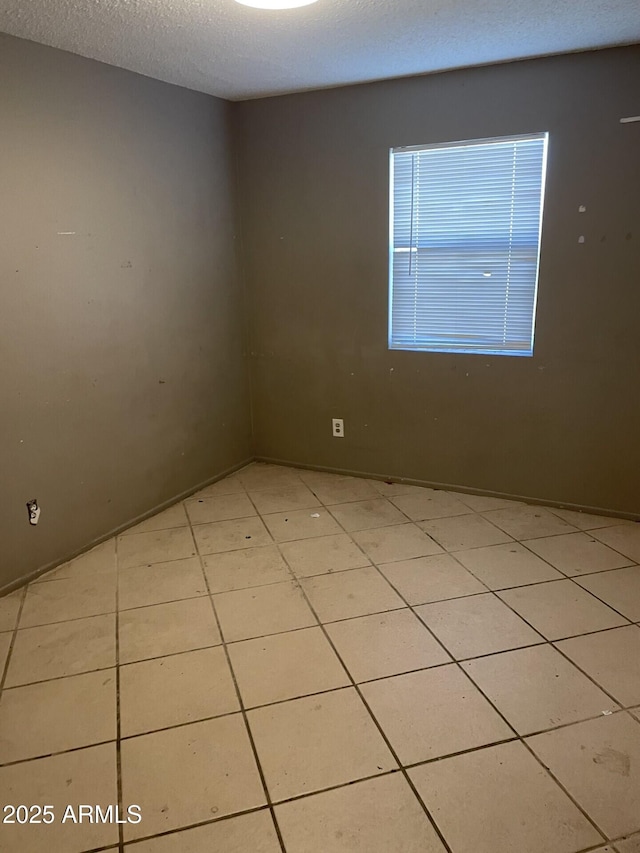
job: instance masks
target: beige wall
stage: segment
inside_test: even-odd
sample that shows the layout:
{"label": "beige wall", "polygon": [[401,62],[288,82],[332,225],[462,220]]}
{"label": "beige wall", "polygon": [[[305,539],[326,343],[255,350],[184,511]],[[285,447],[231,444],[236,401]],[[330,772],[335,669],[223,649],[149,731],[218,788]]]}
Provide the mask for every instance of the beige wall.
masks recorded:
{"label": "beige wall", "polygon": [[[242,296],[236,265],[230,104],[32,43],[0,35],[0,205],[2,228],[0,253],[0,586],[72,554],[107,532],[251,456],[248,388],[243,350]],[[36,496],[42,505],[41,520],[37,528],[29,527],[25,502]]]}
{"label": "beige wall", "polygon": [[[0,207],[3,230],[0,260],[0,587],[63,559],[154,508],[253,455],[243,330],[247,313],[251,338],[255,450],[261,457],[380,475],[390,475],[630,513],[640,513],[640,337],[637,332],[640,309],[640,125],[619,125],[620,116],[638,113],[639,48],[625,48],[263,100],[233,105],[29,42],[0,35]],[[551,134],[535,357],[531,359],[387,351],[388,147],[540,130]],[[242,181],[243,259],[249,291],[245,311],[237,259],[234,145]],[[39,499],[43,512],[37,529],[28,525],[25,501]],[[346,439],[331,439],[330,418],[345,417]]]}
{"label": "beige wall", "polygon": [[[620,125],[619,117],[639,112],[640,48],[630,47],[248,102],[235,107],[239,135],[247,279],[249,294],[256,451],[261,457],[428,481],[632,513],[640,511],[640,124]],[[387,350],[388,151],[390,147],[549,130],[550,142],[535,351],[533,358],[393,352]],[[331,438],[330,418],[345,417],[345,439]]]}

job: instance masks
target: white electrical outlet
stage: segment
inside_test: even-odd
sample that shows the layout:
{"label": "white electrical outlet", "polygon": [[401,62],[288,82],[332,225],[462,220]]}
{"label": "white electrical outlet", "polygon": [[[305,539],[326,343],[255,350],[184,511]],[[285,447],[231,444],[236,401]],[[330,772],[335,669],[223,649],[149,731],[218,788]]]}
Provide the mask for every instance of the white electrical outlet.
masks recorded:
{"label": "white electrical outlet", "polygon": [[332,421],[332,433],[333,437],[344,437],[344,419],[333,418]]}

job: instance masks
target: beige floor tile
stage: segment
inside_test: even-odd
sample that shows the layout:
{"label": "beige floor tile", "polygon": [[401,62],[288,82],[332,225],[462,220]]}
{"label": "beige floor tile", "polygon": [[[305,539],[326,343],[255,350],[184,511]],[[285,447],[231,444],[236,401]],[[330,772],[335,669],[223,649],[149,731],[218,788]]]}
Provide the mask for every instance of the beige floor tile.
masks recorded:
{"label": "beige floor tile", "polygon": [[280,544],[280,549],[292,570],[297,577],[306,577],[320,574],[336,572],[370,565],[370,561],[347,534],[336,534],[334,535],[284,543]]}
{"label": "beige floor tile", "polygon": [[304,483],[300,482],[296,485],[279,487],[249,492],[250,496],[258,511],[262,514],[270,513],[287,512],[320,506],[320,502],[309,488]]}
{"label": "beige floor tile", "polygon": [[557,647],[625,707],[640,703],[640,627],[634,625],[565,640],[557,643]]}
{"label": "beige floor tile", "polygon": [[519,543],[510,543],[456,552],[456,559],[469,569],[489,588],[495,590],[559,579],[563,577],[560,573]]}
{"label": "beige floor tile", "polygon": [[6,687],[71,675],[93,670],[112,667],[116,664],[115,649],[115,615],[110,614],[33,628],[21,629],[17,634],[7,674]]}
{"label": "beige floor tile", "polygon": [[518,507],[522,504],[516,500],[482,495],[477,495],[452,491],[448,492],[476,512],[483,512],[495,509],[510,508]]}
{"label": "beige floor tile", "polygon": [[347,532],[388,526],[404,522],[407,518],[391,502],[378,496],[375,500],[352,502],[329,506],[329,510]]}
{"label": "beige floor tile", "polygon": [[360,687],[364,697],[403,765],[420,762],[514,737],[513,732],[459,668],[453,664],[364,684]]}
{"label": "beige floor tile", "polygon": [[497,594],[547,639],[554,640],[589,632],[602,630],[626,624],[626,620],[583,590],[571,580],[564,580],[501,591]]}
{"label": "beige floor tile", "polygon": [[239,704],[224,649],[218,646],[121,666],[120,675],[120,708],[122,736],[126,737],[229,713],[239,710]]}
{"label": "beige floor tile", "polygon": [[188,521],[183,504],[179,502],[170,507],[135,525],[124,531],[123,535],[128,535],[146,532],[151,532],[173,528],[184,527],[188,525]]}
{"label": "beige floor tile", "polygon": [[288,512],[271,514],[264,516],[264,521],[276,542],[282,542],[327,535],[342,532],[340,527],[326,509],[320,507]]}
{"label": "beige floor tile", "polygon": [[98,545],[74,559],[61,565],[55,569],[40,576],[36,582],[85,576],[90,573],[97,574],[115,572],[116,568],[116,541],[114,537]]}
{"label": "beige floor tile", "polygon": [[443,549],[413,523],[405,524],[358,532],[353,535],[353,539],[364,551],[373,562],[382,563],[411,559],[417,557],[442,553]]}
{"label": "beige floor tile", "polygon": [[640,523],[624,523],[618,525],[592,531],[590,535],[629,558],[636,562],[640,562]]}
{"label": "beige floor tile", "polygon": [[102,574],[90,574],[83,576],[42,583],[32,584],[28,586],[19,626],[23,628],[114,612],[116,608],[116,573]]}
{"label": "beige floor tile", "polygon": [[121,610],[201,596],[207,594],[206,584],[199,559],[197,557],[120,570],[118,593],[119,609]]}
{"label": "beige floor tile", "polygon": [[68,677],[26,686],[4,690],[0,699],[0,763],[7,763],[54,753],[116,739],[116,679],[114,669]]}
{"label": "beige floor tile", "polygon": [[403,607],[406,605],[381,574],[373,566],[349,571],[315,576],[301,579],[300,583],[321,622],[329,622]]}
{"label": "beige floor tile", "polygon": [[122,536],[118,537],[118,564],[121,569],[142,565],[181,559],[197,555],[195,549],[191,532],[188,528],[183,527]]}
{"label": "beige floor tile", "polygon": [[338,658],[320,628],[309,628],[231,644],[228,648],[231,661],[245,707],[253,707],[347,686],[351,683]]}
{"label": "beige floor tile", "polygon": [[640,833],[616,842],[616,846],[618,853],[640,853]]}
{"label": "beige floor tile", "polygon": [[[320,479],[313,483],[313,476],[308,484],[320,501],[326,505],[340,504],[352,501],[374,500],[381,495],[372,484],[364,479],[354,478],[338,478],[334,475],[333,479]],[[305,472],[304,477],[308,482],[308,475],[314,472]]]}
{"label": "beige floor tile", "polygon": [[408,603],[413,605],[486,592],[486,587],[449,555],[443,554],[386,564],[382,564],[378,567]]}
{"label": "beige floor tile", "polygon": [[395,761],[354,688],[339,690],[248,711],[249,723],[271,798],[275,801],[372,776],[396,767]]}
{"label": "beige floor tile", "polygon": [[493,510],[482,514],[486,518],[517,540],[528,539],[566,533],[574,532],[575,528],[545,508],[537,506],[521,505],[516,507]]}
{"label": "beige floor tile", "polygon": [[327,625],[326,630],[355,681],[361,682],[445,663],[452,660],[414,614],[408,608],[334,623]]}
{"label": "beige floor tile", "polygon": [[476,514],[463,515],[420,522],[419,526],[448,551],[458,551],[478,547],[499,544],[511,541],[509,536],[486,520],[483,516]]}
{"label": "beige floor tile", "polygon": [[618,518],[596,515],[584,512],[550,507],[549,509],[553,514],[557,515],[568,523],[580,530],[589,530],[619,525],[624,522]]}
{"label": "beige floor tile", "polygon": [[124,825],[125,840],[153,834],[264,805],[265,796],[242,715],[235,714],[124,740],[121,747],[123,802],[140,804],[143,817],[142,823]]}
{"label": "beige floor tile", "polygon": [[250,548],[203,557],[204,568],[211,592],[216,593],[286,581],[292,579],[276,545],[269,545],[257,548]]}
{"label": "beige floor tile", "polygon": [[4,633],[0,633],[0,679],[1,679],[7,659],[11,642],[13,636],[13,632],[8,632]]}
{"label": "beige floor tile", "polygon": [[619,568],[630,565],[629,560],[596,540],[589,534],[578,532],[531,540],[523,542],[526,546],[545,560],[567,575],[572,576]]}
{"label": "beige floor tile", "polygon": [[257,490],[284,487],[291,485],[298,485],[301,481],[297,471],[283,466],[261,463],[255,463],[240,470],[235,475],[247,490]]}
{"label": "beige floor tile", "polygon": [[78,804],[100,805],[103,810],[118,803],[116,776],[116,744],[106,744],[0,768],[0,798],[2,803],[52,805],[55,818],[52,824],[2,825],[0,835],[3,851],[10,853],[76,853],[118,842],[118,826],[114,823],[75,823],[70,819],[62,822],[66,807],[71,804],[77,817]]}
{"label": "beige floor tile", "polygon": [[194,535],[200,554],[205,555],[270,545],[272,544],[272,539],[260,518],[256,517],[250,517],[244,519],[216,522],[207,524],[195,525],[193,529]]}
{"label": "beige floor tile", "polygon": [[386,497],[391,497],[409,494],[421,494],[425,491],[434,491],[426,486],[421,486],[405,483],[386,480],[375,480],[371,479],[366,481],[374,487],[378,493]]}
{"label": "beige floor tile", "polygon": [[204,597],[122,611],[119,618],[120,662],[125,663],[217,645],[221,640],[209,598]]}
{"label": "beige floor tile", "polygon": [[468,514],[470,508],[447,491],[428,489],[424,488],[420,492],[390,497],[390,500],[412,520],[416,521]]}
{"label": "beige floor tile", "polygon": [[20,607],[24,593],[24,589],[20,589],[5,596],[0,598],[0,631],[13,631],[16,625],[17,620]]}
{"label": "beige floor tile", "polygon": [[185,506],[190,520],[193,525],[229,520],[244,518],[257,515],[256,509],[247,495],[243,493],[237,494],[203,497],[185,501]]}
{"label": "beige floor tile", "polygon": [[293,582],[287,582],[223,593],[214,596],[214,601],[223,634],[227,642],[243,640],[312,626],[318,624],[299,587]]}
{"label": "beige floor tile", "polygon": [[580,585],[617,610],[630,620],[635,622],[640,621],[640,566],[634,566],[616,571],[596,574],[577,580]]}
{"label": "beige floor tile", "polygon": [[521,735],[535,732],[585,719],[601,714],[605,710],[617,710],[618,706],[584,675],[548,644],[504,653],[466,662],[461,666],[516,730]]}
{"label": "beige floor tile", "polygon": [[201,489],[189,497],[189,499],[197,499],[201,497],[206,497],[224,495],[237,494],[246,491],[236,474],[228,476]]}
{"label": "beige floor tile", "polygon": [[126,846],[127,853],[215,853],[280,853],[281,849],[269,810],[262,810],[174,833]]}
{"label": "beige floor tile", "polygon": [[423,605],[416,607],[416,612],[456,659],[463,659],[512,649],[543,642],[543,638],[493,595],[489,593]]}
{"label": "beige floor tile", "polygon": [[611,838],[640,830],[640,728],[637,722],[624,712],[562,728],[530,738],[526,741],[560,782],[604,832]]}
{"label": "beige floor tile", "polygon": [[316,470],[300,468],[295,470],[302,481],[314,490],[316,486],[334,483],[340,480],[356,480],[360,481],[361,478],[355,478],[347,474],[337,473],[320,470]]}
{"label": "beige floor tile", "polygon": [[445,849],[406,781],[399,773],[353,784],[348,787],[322,793],[280,805],[275,810],[288,853],[444,853]]}
{"label": "beige floor tile", "polygon": [[420,795],[455,853],[569,853],[598,844],[603,839],[572,802],[520,742],[503,744],[450,758],[412,769],[409,773]]}

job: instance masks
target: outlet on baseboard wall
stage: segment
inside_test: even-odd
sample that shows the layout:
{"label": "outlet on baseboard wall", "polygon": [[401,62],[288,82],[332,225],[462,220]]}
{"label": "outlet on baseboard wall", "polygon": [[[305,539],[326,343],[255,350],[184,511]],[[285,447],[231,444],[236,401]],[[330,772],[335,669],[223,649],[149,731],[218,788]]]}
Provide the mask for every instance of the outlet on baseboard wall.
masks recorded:
{"label": "outlet on baseboard wall", "polygon": [[333,437],[344,437],[344,419],[334,418],[332,420],[332,433]]}

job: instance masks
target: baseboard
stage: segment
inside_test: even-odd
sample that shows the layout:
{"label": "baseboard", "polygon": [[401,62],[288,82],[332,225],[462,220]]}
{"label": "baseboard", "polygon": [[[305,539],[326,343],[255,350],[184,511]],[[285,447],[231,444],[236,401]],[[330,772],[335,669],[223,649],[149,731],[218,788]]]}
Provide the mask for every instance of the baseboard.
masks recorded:
{"label": "baseboard", "polygon": [[254,461],[291,467],[382,481],[392,480],[394,482],[462,493],[507,499],[526,503],[572,510],[598,515],[634,521],[640,521],[640,514],[636,513],[623,512],[606,508],[551,500],[534,496],[528,496],[473,488],[465,485],[449,484],[390,475],[324,466],[318,466],[258,455]]}
{"label": "baseboard", "polygon": [[50,563],[12,581],[0,588],[0,597],[9,593],[31,582],[46,573],[80,556],[105,541],[168,508],[179,501],[184,499],[204,488],[245,467],[254,461],[254,456],[239,463],[167,500],[129,521],[96,538],[86,545],[61,559],[57,559]]}

